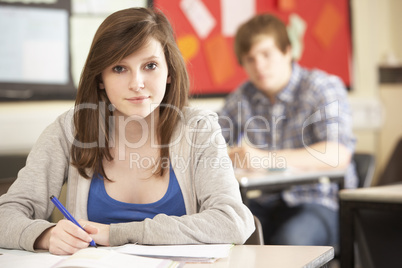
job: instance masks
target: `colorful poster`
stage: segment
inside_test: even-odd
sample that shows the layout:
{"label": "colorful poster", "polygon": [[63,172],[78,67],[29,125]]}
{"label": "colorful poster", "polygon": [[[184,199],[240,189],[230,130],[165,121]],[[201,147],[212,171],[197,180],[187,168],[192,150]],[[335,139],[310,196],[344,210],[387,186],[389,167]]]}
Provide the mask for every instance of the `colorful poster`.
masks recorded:
{"label": "colorful poster", "polygon": [[238,26],[256,14],[267,12],[272,13],[284,21],[287,27],[294,51],[294,59],[307,68],[318,68],[340,77],[348,87],[351,87],[351,48],[350,17],[349,0],[218,0],[153,0],[153,5],[164,12],[172,23],[175,30],[179,46],[184,56],[191,79],[191,95],[224,95],[232,91],[247,79],[245,72],[237,62],[233,46],[233,38]]}

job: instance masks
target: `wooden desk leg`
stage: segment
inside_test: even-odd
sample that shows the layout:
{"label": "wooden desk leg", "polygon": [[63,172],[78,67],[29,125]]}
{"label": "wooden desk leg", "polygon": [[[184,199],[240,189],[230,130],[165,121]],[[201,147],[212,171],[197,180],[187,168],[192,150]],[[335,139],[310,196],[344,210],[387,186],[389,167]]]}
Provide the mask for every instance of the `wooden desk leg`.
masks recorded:
{"label": "wooden desk leg", "polygon": [[353,220],[353,210],[352,206],[345,201],[340,201],[340,262],[342,268],[354,268],[354,241]]}

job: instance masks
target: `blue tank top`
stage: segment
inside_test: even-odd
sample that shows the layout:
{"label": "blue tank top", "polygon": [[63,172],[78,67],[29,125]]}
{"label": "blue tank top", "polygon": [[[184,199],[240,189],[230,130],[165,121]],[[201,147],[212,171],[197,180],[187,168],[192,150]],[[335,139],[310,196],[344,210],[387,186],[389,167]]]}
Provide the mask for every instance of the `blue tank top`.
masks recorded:
{"label": "blue tank top", "polygon": [[167,191],[161,199],[153,203],[145,204],[136,204],[121,202],[114,199],[109,196],[106,191],[103,178],[101,175],[94,175],[91,182],[89,193],[87,210],[89,222],[90,221],[106,224],[129,222],[136,221],[142,221],[146,218],[152,218],[158,214],[164,214],[172,216],[181,216],[186,214],[185,206],[183,196],[176,177],[172,167],[170,165],[169,178],[169,183]]}

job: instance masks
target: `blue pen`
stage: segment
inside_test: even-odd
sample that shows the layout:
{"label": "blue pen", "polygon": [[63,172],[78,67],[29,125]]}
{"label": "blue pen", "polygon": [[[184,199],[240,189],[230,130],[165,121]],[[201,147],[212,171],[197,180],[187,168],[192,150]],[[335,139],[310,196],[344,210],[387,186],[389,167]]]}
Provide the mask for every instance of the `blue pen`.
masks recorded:
{"label": "blue pen", "polygon": [[[85,230],[75,219],[62,204],[53,194],[50,198],[50,199],[54,204],[66,218],[72,222],[85,231]],[[90,245],[96,247],[96,244],[93,239],[90,243]]]}
{"label": "blue pen", "polygon": [[237,144],[236,146],[241,147],[242,137],[243,139],[243,134],[241,131],[238,135]]}

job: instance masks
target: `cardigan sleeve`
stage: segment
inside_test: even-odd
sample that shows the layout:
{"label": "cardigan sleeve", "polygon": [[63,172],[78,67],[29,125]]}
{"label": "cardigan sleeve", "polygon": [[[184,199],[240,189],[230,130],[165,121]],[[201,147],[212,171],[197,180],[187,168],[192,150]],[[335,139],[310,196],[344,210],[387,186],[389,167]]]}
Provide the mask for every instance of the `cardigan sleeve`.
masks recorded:
{"label": "cardigan sleeve", "polygon": [[59,196],[68,171],[70,144],[66,130],[70,129],[71,117],[68,113],[65,113],[45,129],[29,153],[25,167],[19,171],[16,181],[12,184],[7,193],[0,197],[0,247],[33,251],[34,243],[43,231],[54,225],[47,221],[53,210],[54,206],[50,201],[49,197],[52,195]]}

